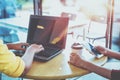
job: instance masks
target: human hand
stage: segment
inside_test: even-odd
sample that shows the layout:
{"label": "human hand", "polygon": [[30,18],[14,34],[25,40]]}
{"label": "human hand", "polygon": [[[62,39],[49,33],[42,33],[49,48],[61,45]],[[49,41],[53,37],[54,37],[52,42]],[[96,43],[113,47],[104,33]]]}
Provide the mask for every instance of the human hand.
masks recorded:
{"label": "human hand", "polygon": [[27,49],[21,46],[29,46],[29,44],[27,43],[16,43],[14,44],[13,45],[13,49],[18,50],[24,50],[25,51]]}
{"label": "human hand", "polygon": [[73,53],[71,53],[70,58],[70,60],[68,62],[73,65],[79,67],[83,67],[83,69],[86,61],[83,59],[82,58],[79,54]]}
{"label": "human hand", "polygon": [[[34,58],[35,53],[39,52],[45,49],[43,47],[42,45],[32,44],[31,45],[30,44],[28,48],[27,46],[27,48],[24,55],[23,54],[22,59],[25,63],[25,69],[23,73],[23,76],[26,72],[27,73],[31,66]],[[29,57],[29,61],[28,59]]]}
{"label": "human hand", "polygon": [[27,48],[27,51],[34,52],[32,53],[37,53],[43,50],[44,50],[44,49],[42,45],[32,44]]}
{"label": "human hand", "polygon": [[21,50],[25,51],[26,49],[23,47],[21,46],[29,46],[29,44],[27,43],[8,43],[6,44],[8,48],[8,49]]}
{"label": "human hand", "polygon": [[102,54],[107,55],[107,48],[100,46],[95,46],[96,49]]}

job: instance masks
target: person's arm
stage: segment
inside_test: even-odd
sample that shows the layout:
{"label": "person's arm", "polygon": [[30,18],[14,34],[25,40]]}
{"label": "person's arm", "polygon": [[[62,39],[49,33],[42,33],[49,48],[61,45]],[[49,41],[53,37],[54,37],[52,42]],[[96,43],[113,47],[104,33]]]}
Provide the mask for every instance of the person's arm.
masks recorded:
{"label": "person's arm", "polygon": [[120,60],[120,53],[118,52],[117,52],[107,49],[106,53],[105,54],[110,57]]}
{"label": "person's arm", "polygon": [[43,48],[42,45],[39,45],[33,44],[28,47],[25,53],[22,58],[21,60],[21,57],[13,55],[15,54],[9,50],[8,51],[8,47],[4,44],[2,43],[4,42],[0,41],[0,72],[1,72],[11,77],[18,77],[23,75],[29,70],[32,63],[33,59],[35,53],[40,51],[44,49]]}
{"label": "person's arm", "polygon": [[105,55],[113,58],[118,59],[120,60],[120,52],[116,52],[111,50],[107,48],[105,48],[101,46],[96,46],[95,48],[103,54]]}
{"label": "person's arm", "polygon": [[111,79],[111,70],[104,68],[100,66],[95,65],[89,62],[84,61],[84,65],[82,66],[83,68],[95,73],[100,75],[109,79]]}
{"label": "person's arm", "polygon": [[8,48],[9,49],[20,50],[24,50],[26,49],[21,46],[29,46],[29,44],[27,43],[8,43],[6,44]]}
{"label": "person's arm", "polygon": [[[43,50],[43,46],[42,45],[38,45],[34,44],[30,45],[27,43],[8,43],[7,45],[8,49],[20,50],[24,50],[26,49],[21,47],[24,45],[25,46],[29,46],[26,50],[24,56],[23,54],[22,58],[25,63],[25,71],[24,72],[26,73],[30,67],[32,63],[33,59],[35,53],[40,51]],[[28,59],[29,57],[29,61]]]}
{"label": "person's arm", "polygon": [[70,57],[70,59],[69,63],[78,67],[79,67],[89,70],[87,71],[95,72],[95,73],[107,78],[111,79],[111,72],[112,70],[107,69],[100,66],[98,66],[92,63],[88,62],[81,58],[78,54],[72,53]]}
{"label": "person's arm", "polygon": [[[25,65],[25,69],[22,75],[24,75],[27,71],[28,73],[28,71],[30,68],[33,61],[33,60],[35,53],[39,52],[40,51],[44,50],[43,46],[41,45],[40,45],[33,44],[29,46],[26,50],[25,54],[22,56],[22,60],[24,61]],[[28,59],[29,57],[29,61]]]}

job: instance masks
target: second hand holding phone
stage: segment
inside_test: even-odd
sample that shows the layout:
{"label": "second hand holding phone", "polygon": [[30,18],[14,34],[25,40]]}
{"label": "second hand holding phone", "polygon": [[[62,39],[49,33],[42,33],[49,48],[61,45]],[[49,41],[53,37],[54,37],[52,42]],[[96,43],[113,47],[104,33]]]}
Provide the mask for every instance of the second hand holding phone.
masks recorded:
{"label": "second hand holding phone", "polygon": [[95,48],[91,43],[86,43],[84,44],[83,44],[88,51],[89,51],[94,55],[95,55],[96,58],[100,58],[104,55],[102,54],[96,49]]}

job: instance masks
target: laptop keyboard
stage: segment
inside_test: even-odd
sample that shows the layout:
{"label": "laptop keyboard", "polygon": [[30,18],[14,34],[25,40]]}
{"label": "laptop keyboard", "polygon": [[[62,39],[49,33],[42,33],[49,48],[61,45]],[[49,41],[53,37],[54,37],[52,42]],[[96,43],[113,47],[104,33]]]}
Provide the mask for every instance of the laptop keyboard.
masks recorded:
{"label": "laptop keyboard", "polygon": [[35,54],[35,55],[40,56],[49,57],[55,54],[55,53],[60,51],[62,49],[54,48],[45,48],[45,50]]}
{"label": "laptop keyboard", "polygon": [[[40,52],[35,54],[35,58],[38,58],[38,59],[35,60],[39,60],[39,56],[40,57],[44,57],[48,58],[52,56],[57,55],[57,52],[60,52],[62,50],[57,48],[51,48],[53,47],[49,48],[51,47],[46,47],[44,51],[40,51]],[[16,51],[12,51],[14,52],[16,56],[22,56],[25,52],[21,50],[14,50]]]}

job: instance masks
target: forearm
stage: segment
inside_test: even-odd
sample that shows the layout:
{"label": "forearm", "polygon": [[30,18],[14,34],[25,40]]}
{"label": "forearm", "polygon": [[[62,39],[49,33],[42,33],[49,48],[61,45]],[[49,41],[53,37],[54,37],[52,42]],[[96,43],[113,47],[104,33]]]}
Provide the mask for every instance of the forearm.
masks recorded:
{"label": "forearm", "polygon": [[120,53],[118,52],[113,51],[111,50],[107,50],[106,55],[113,58],[118,59],[120,60]]}
{"label": "forearm", "polygon": [[107,78],[111,79],[111,70],[109,70],[100,66],[95,65],[89,62],[85,62],[85,64],[87,64],[82,67],[90,71],[100,75]]}
{"label": "forearm", "polygon": [[[25,75],[26,71],[27,73],[30,68],[32,64],[34,56],[34,52],[32,51],[26,51],[24,55],[23,54],[22,58],[25,63],[25,69],[23,75],[24,73]],[[29,58],[29,59],[28,60],[28,58]]]}
{"label": "forearm", "polygon": [[8,43],[6,44],[8,48],[9,49],[13,49],[13,45],[15,44]]}
{"label": "forearm", "polygon": [[[26,50],[25,53],[22,57],[22,59],[23,59],[25,63],[25,67],[26,67],[24,72],[26,73],[30,68],[32,64],[34,57],[35,53],[39,52],[44,49],[42,46],[43,45],[39,45],[34,44],[30,45]],[[29,61],[28,59],[29,57]]]}

